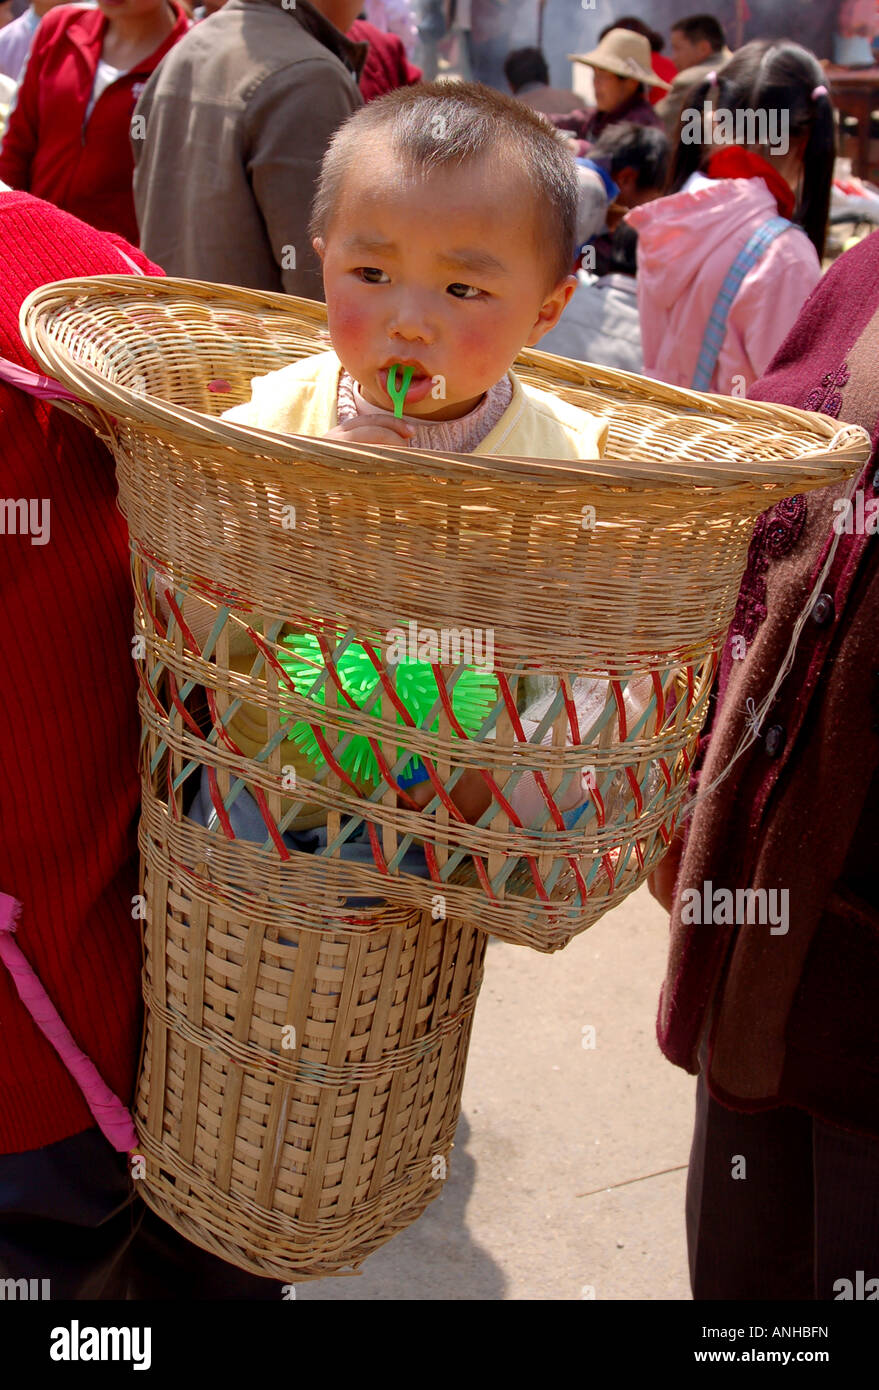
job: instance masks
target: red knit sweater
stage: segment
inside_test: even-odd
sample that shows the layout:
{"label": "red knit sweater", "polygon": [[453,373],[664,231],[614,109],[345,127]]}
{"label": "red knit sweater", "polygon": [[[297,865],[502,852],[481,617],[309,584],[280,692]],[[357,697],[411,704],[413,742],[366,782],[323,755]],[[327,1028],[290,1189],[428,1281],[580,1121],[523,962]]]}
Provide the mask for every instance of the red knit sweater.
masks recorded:
{"label": "red knit sweater", "polygon": [[[129,588],[126,528],[117,508],[113,461],[91,432],[68,416],[0,383],[0,889],[23,903],[17,940],[78,1043],[124,1102],[131,1102],[140,1036],[140,938],[130,899],[138,892],[135,830],[138,807],[136,682],[131,654],[133,600]],[[56,278],[127,271],[114,243],[151,274],[163,273],[132,247],[25,193],[0,192],[0,355],[34,369],[17,333],[19,307],[30,290]],[[63,1140],[94,1123],[79,1089],[19,1001],[9,976],[0,964],[0,1153],[20,1152]],[[8,520],[4,499],[49,499],[47,544],[35,544]]]}

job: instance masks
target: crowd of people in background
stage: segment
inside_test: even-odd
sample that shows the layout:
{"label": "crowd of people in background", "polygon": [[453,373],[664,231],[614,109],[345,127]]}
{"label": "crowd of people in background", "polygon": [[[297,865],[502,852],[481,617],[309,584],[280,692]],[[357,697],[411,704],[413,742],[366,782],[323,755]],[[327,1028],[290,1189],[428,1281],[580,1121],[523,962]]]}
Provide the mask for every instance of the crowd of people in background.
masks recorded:
{"label": "crowd of people in background", "polygon": [[[139,245],[170,274],[322,298],[321,272],[306,231],[317,172],[334,131],[360,104],[424,76],[413,60],[431,39],[467,36],[466,74],[491,82],[542,114],[570,150],[581,186],[576,291],[562,321],[543,345],[546,350],[657,376],[672,383],[742,393],[767,364],[818,278],[833,164],[834,114],[817,59],[789,42],[747,46],[733,60],[721,23],[711,14],[680,16],[666,39],[638,16],[621,15],[603,28],[592,51],[571,54],[573,86],[552,86],[546,56],[538,45],[509,49],[509,0],[424,0],[418,12],[408,0],[303,0],[291,25],[285,0],[213,0],[194,11],[188,0],[106,0],[74,6],[35,0],[0,32],[0,79],[15,90],[0,151],[0,179]],[[720,147],[709,123],[686,143],[684,111],[701,111],[707,100],[736,112],[771,104],[793,123],[795,150],[783,154],[763,145]],[[718,324],[715,302],[728,274],[737,282],[733,301]],[[708,337],[722,342],[710,374],[695,372]],[[748,239],[775,218],[773,241],[755,251]],[[748,266],[736,262],[748,242]]]}

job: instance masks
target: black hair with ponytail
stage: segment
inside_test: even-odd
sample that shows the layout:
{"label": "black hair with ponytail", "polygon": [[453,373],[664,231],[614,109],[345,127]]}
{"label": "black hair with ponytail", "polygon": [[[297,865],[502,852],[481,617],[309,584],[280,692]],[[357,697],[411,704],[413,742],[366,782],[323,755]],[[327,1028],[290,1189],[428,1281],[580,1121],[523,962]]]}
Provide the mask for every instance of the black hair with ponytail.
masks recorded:
{"label": "black hair with ponytail", "polygon": [[[684,109],[703,111],[710,97],[714,111],[776,111],[787,114],[790,141],[806,136],[801,187],[793,219],[803,228],[821,258],[824,251],[836,148],[836,138],[833,103],[825,91],[813,96],[814,89],[826,86],[823,70],[812,52],[790,41],[759,40],[744,45],[714,77],[713,83],[707,78],[688,91],[684,99]],[[714,150],[703,124],[701,142],[684,142],[684,112],[671,163],[666,193],[678,192],[692,174],[705,168]]]}

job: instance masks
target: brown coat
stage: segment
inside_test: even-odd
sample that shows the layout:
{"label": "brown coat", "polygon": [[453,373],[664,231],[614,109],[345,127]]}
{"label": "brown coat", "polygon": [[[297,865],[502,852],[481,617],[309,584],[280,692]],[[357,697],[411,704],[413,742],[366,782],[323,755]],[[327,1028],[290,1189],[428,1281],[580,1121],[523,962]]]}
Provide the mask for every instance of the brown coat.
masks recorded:
{"label": "brown coat", "polygon": [[165,60],[138,100],[132,130],[136,164],[134,188],[142,245],[167,274],[323,299],[321,268],[306,231],[321,159],[336,128],[363,103],[357,83],[369,45],[351,42],[305,0],[290,8],[281,0],[229,0],[225,7],[194,28]]}
{"label": "brown coat", "polygon": [[[729,777],[696,808],[677,881],[667,975],[660,1003],[658,1038],[666,1057],[692,1072],[698,1071],[700,1047],[708,1040],[707,1081],[714,1097],[734,1109],[756,1110],[780,1103],[795,1105],[843,1127],[879,1135],[879,885],[875,876],[879,806],[879,539],[867,526],[864,534],[843,535],[820,599],[803,629],[795,661],[761,730],[761,739],[738,761]],[[746,725],[750,700],[758,707],[784,659],[795,621],[811,590],[834,534],[834,504],[843,487],[780,503],[758,523],[722,669],[718,706],[701,774],[704,788],[728,764]],[[879,394],[874,383],[879,345],[879,233],[833,267],[808,302],[797,324],[753,395],[834,415],[879,434]],[[785,890],[789,896],[789,930],[773,933],[769,924],[703,925],[687,921],[686,889],[705,895],[705,886]],[[879,458],[875,452],[858,483],[866,504],[879,496]],[[745,639],[745,659],[732,660],[732,637]]]}

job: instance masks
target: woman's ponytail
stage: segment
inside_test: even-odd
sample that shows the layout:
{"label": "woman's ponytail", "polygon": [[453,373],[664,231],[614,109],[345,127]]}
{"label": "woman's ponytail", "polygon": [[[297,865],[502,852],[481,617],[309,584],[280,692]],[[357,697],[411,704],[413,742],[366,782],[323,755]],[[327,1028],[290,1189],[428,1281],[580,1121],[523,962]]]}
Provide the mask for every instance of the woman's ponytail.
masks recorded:
{"label": "woman's ponytail", "polygon": [[836,155],[836,128],[833,104],[827,92],[819,86],[817,93],[812,95],[814,114],[803,156],[803,177],[797,213],[797,219],[812,242],[820,259],[823,259],[832,190],[833,171]]}
{"label": "woman's ponytail", "polygon": [[[704,114],[708,97],[713,88],[717,88],[719,80],[716,74],[711,74],[686,92],[679,116],[679,128],[672,152],[664,195],[674,194],[680,190],[692,174],[698,172],[702,168],[705,145]],[[691,111],[698,112],[701,140],[686,139],[688,132],[686,114]]]}

